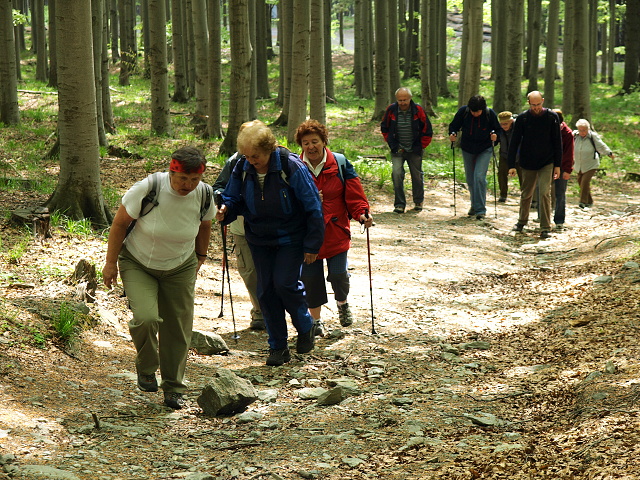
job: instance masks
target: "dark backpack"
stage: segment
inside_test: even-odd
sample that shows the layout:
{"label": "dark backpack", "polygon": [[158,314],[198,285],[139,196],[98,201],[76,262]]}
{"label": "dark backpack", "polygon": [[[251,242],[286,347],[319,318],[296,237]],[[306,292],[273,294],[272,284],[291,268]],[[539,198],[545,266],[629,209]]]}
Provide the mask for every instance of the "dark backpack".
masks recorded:
{"label": "dark backpack", "polygon": [[[150,189],[149,190],[141,202],[141,208],[139,218],[146,215],[155,207],[159,204],[157,200],[158,190],[159,176],[161,172],[156,172],[151,175]],[[205,189],[202,195],[200,214],[200,222],[202,220],[208,211],[211,205],[212,193],[212,187],[204,182]],[[134,219],[127,228],[125,238],[135,226],[137,219]]]}

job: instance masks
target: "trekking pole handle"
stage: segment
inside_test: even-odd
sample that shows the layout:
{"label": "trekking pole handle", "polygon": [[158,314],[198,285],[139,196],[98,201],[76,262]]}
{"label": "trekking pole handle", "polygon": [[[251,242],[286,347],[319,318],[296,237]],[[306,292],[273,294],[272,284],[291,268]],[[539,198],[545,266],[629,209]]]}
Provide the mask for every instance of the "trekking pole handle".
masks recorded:
{"label": "trekking pole handle", "polygon": [[220,190],[216,190],[214,193],[214,202],[219,210],[222,205],[222,193]]}

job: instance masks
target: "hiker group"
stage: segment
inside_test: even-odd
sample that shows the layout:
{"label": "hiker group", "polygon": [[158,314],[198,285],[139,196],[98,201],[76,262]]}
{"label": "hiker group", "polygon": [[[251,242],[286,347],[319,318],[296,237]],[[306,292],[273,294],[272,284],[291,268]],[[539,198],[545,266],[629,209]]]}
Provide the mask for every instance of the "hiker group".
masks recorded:
{"label": "hiker group", "polygon": [[[328,148],[329,134],[325,125],[310,119],[298,126],[295,138],[300,155],[278,144],[270,128],[258,119],[242,124],[237,139],[238,151],[228,159],[212,188],[201,181],[207,165],[201,150],[183,146],[172,154],[168,172],[153,174],[132,186],[125,194],[110,231],[103,277],[105,285],[112,288],[120,274],[133,317],[128,324],[136,352],[137,387],[149,393],[163,389],[165,405],[175,409],[183,408],[186,388],[184,377],[193,324],[196,275],[207,258],[213,219],[219,221],[223,242],[223,302],[225,274],[230,289],[226,239],[227,229],[232,236],[238,269],[252,301],[250,329],[266,330],[269,352],[265,364],[276,367],[291,361],[287,313],[296,332],[295,353],[306,354],[314,349],[316,337],[326,334],[321,308],[329,302],[325,278],[331,285],[340,326],[347,327],[354,323],[348,300],[350,286],[347,255],[351,244],[351,219],[359,222],[368,235],[374,221],[360,180],[348,158]],[[588,208],[593,202],[588,185],[598,166],[598,155],[613,154],[584,119],[579,121],[575,133],[563,122],[561,112],[545,109],[540,92],[528,94],[529,109],[514,119],[510,111],[496,114],[479,94],[458,110],[448,127],[454,156],[454,202],[455,206],[455,144],[460,146],[471,203],[469,214],[480,220],[486,217],[486,176],[496,143],[500,145],[499,179],[501,203],[507,200],[508,175],[519,177],[521,190],[519,219],[514,229],[521,232],[528,221],[532,200],[538,199],[541,237],[547,238],[551,229],[550,212],[555,199],[554,224],[559,231],[564,223],[565,195],[568,177],[575,167],[581,192],[580,207]],[[423,108],[414,102],[408,87],[396,90],[396,101],[387,108],[379,128],[391,151],[395,214],[403,214],[408,206],[404,189],[405,161],[409,168],[414,211],[422,211],[424,202],[422,158],[433,137],[433,128]],[[369,260],[372,333],[374,314]],[[161,384],[155,377],[160,368]]]}

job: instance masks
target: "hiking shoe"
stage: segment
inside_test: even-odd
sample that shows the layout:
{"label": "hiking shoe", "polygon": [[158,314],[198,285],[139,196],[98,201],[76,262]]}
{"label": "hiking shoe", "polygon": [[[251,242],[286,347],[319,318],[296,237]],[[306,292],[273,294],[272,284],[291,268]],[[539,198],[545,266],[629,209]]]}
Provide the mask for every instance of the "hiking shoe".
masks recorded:
{"label": "hiking shoe", "polygon": [[555,229],[556,231],[560,232],[565,230],[564,224],[556,224]]}
{"label": "hiking shoe", "polygon": [[338,306],[339,319],[341,326],[345,327],[349,326],[353,324],[353,320],[352,315],[350,311],[348,303],[345,303]]}
{"label": "hiking shoe", "polygon": [[158,385],[157,380],[155,374],[146,375],[139,373],[137,375],[137,381],[139,389],[145,392],[158,392]]}
{"label": "hiking shoe", "polygon": [[420,203],[416,203],[413,210],[418,212],[423,210],[423,204],[421,201]]}
{"label": "hiking shoe", "polygon": [[477,216],[476,214],[476,219],[479,220],[484,220],[486,216],[485,214],[478,214]]}
{"label": "hiking shoe", "polygon": [[517,224],[513,227],[512,231],[517,232],[522,232],[524,227],[524,224],[519,223],[515,223]]}
{"label": "hiking shoe", "polygon": [[302,334],[298,333],[296,344],[296,352],[300,354],[307,353],[314,349],[315,343],[315,336],[316,326],[314,322],[311,328],[309,331]]}
{"label": "hiking shoe", "polygon": [[264,330],[266,329],[265,324],[263,319],[252,319],[249,328],[252,330]]}
{"label": "hiking shoe", "polygon": [[185,401],[181,393],[175,392],[164,392],[164,401],[165,405],[173,409],[182,409],[185,405]]}
{"label": "hiking shoe", "polygon": [[503,203],[505,203],[507,199],[507,197],[500,197],[498,200],[498,202]]}
{"label": "hiking shoe", "polygon": [[475,215],[475,212],[473,208],[470,208],[467,214],[468,216],[472,216]]}
{"label": "hiking shoe", "polygon": [[394,213],[399,214],[403,214],[404,212],[404,208],[402,207],[395,207],[393,211]]}
{"label": "hiking shoe", "polygon": [[291,357],[290,352],[288,348],[278,350],[274,349],[269,349],[269,355],[266,361],[266,365],[271,366],[280,366],[290,361]]}
{"label": "hiking shoe", "polygon": [[316,328],[315,332],[315,336],[317,336],[324,337],[326,333],[326,329],[322,320],[316,319],[318,320],[314,320]]}
{"label": "hiking shoe", "polygon": [[579,208],[585,208],[586,206],[586,204],[581,202],[581,204],[580,202],[579,205],[578,204]]}
{"label": "hiking shoe", "polygon": [[532,209],[537,209],[538,207],[538,202],[536,201],[532,201],[530,207]]}
{"label": "hiking shoe", "polygon": [[541,231],[540,236],[541,239],[546,239],[551,237],[550,232],[546,230],[542,230],[544,231]]}

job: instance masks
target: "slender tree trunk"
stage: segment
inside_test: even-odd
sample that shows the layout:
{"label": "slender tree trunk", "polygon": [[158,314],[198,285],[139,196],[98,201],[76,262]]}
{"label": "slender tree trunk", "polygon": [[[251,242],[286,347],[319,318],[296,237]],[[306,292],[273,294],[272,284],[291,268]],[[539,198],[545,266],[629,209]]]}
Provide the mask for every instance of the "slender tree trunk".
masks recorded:
{"label": "slender tree trunk", "polygon": [[210,54],[209,63],[209,107],[207,127],[207,133],[209,137],[218,138],[222,138],[223,134],[221,119],[221,84],[222,80],[221,67],[221,22],[220,5],[219,0],[208,0],[208,6],[209,50]]}
{"label": "slender tree trunk", "polygon": [[588,20],[589,24],[589,51],[590,83],[595,81],[597,73],[597,63],[598,41],[598,0],[589,0],[589,16]]}
{"label": "slender tree trunk", "polygon": [[34,37],[34,41],[37,43],[36,48],[36,80],[43,82],[47,82],[48,64],[48,60],[46,40],[46,29],[44,0],[35,0],[34,5],[34,12],[36,16],[34,23],[34,32],[38,32]]}
{"label": "slender tree trunk", "polygon": [[[110,61],[108,48],[109,32],[108,24],[110,16],[110,8],[109,10],[110,1],[106,0],[103,6],[103,25],[101,47],[101,62],[100,66],[102,79],[102,105],[103,123],[105,131],[112,134],[116,132],[110,93],[110,74],[109,67]],[[51,2],[55,4],[55,0]]]}
{"label": "slender tree trunk", "polygon": [[463,20],[463,26],[462,30],[460,60],[458,90],[458,106],[464,105],[469,97],[465,98],[464,85],[467,68],[467,53],[470,40],[469,15],[471,0],[463,0],[463,8],[462,12]]}
{"label": "slender tree trunk", "polygon": [[169,135],[171,131],[171,125],[169,101],[167,56],[166,28],[165,23],[166,19],[165,0],[149,0],[149,28],[148,32],[149,40],[149,54],[151,81],[151,132],[157,135]]}
{"label": "slender tree trunk", "polygon": [[393,101],[395,92],[401,85],[400,70],[399,39],[398,30],[399,32],[398,15],[398,0],[388,0],[388,7],[389,25],[388,29],[389,45],[389,85],[388,102]]}
{"label": "slender tree trunk", "polygon": [[548,12],[548,26],[544,78],[544,92],[545,104],[549,107],[555,106],[555,79],[557,75],[557,54],[559,42],[559,12],[560,0],[550,0]]}
{"label": "slender tree trunk", "polygon": [[281,100],[282,106],[282,110],[280,115],[273,124],[283,126],[288,125],[289,115],[290,95],[293,66],[292,51],[292,36],[293,14],[293,0],[280,0],[279,16],[280,14],[279,32],[281,32],[280,63],[280,80],[282,87],[282,95]]}
{"label": "slender tree trunk", "polygon": [[608,45],[609,41],[608,30],[608,24],[602,21],[600,30],[601,32],[601,42],[602,46],[601,50],[602,54],[601,53],[600,76],[599,83],[606,83],[607,79],[608,53]]}
{"label": "slender tree trunk", "polygon": [[[20,69],[21,57],[21,52],[23,48],[23,33],[24,29],[22,24],[18,24],[13,27],[14,33],[14,40],[15,62],[16,76],[17,80],[22,80],[21,67]],[[17,6],[17,0],[13,0],[13,9],[18,10]],[[9,11],[11,14],[11,9]]]}
{"label": "slender tree trunk", "polygon": [[468,10],[468,45],[465,58],[463,60],[465,64],[464,74],[464,81],[460,86],[460,94],[459,101],[460,105],[464,105],[471,96],[478,94],[480,87],[480,74],[482,62],[483,20],[483,0],[467,0]]}
{"label": "slender tree trunk", "polygon": [[140,0],[140,11],[142,23],[142,30],[143,50],[144,48],[143,57],[144,58],[143,65],[143,78],[150,79],[150,66],[149,53],[150,47],[149,36],[149,0]]}
{"label": "slender tree trunk", "polygon": [[437,2],[438,34],[438,75],[439,79],[438,83],[439,89],[439,96],[445,98],[452,98],[453,96],[449,89],[448,81],[447,62],[446,54],[447,50],[447,9],[446,0],[434,0]]}
{"label": "slender tree trunk", "polygon": [[633,92],[636,88],[639,82],[640,42],[640,0],[627,0],[626,5],[625,26],[626,42],[624,76],[622,91],[627,94]]}
{"label": "slender tree trunk", "polygon": [[609,43],[608,62],[608,76],[607,81],[608,85],[614,85],[614,70],[615,52],[617,33],[616,4],[616,0],[609,0],[609,35],[610,39]]}
{"label": "slender tree trunk", "polygon": [[102,45],[104,0],[91,0],[92,22],[92,39],[93,49],[94,75],[96,98],[96,114],[99,144],[101,146],[108,146],[108,142],[104,126],[102,107],[102,95],[103,91],[102,86]]}
{"label": "slender tree trunk", "polygon": [[520,112],[522,109],[523,99],[521,83],[522,75],[522,55],[524,40],[523,28],[524,18],[524,0],[507,0],[507,7],[508,38],[507,49],[508,54],[506,60],[507,66],[506,73],[507,71],[505,86],[505,108],[513,112]]}
{"label": "slender tree trunk", "polygon": [[409,7],[406,28],[405,59],[403,75],[403,79],[408,79],[413,76],[416,69],[418,54],[416,53],[419,49],[418,45],[419,33],[419,2],[415,0],[408,0]]}
{"label": "slender tree trunk", "polygon": [[331,22],[331,0],[324,0],[323,11],[323,21],[324,33],[323,37],[324,53],[324,64],[325,86],[327,101],[334,102],[335,100],[334,74],[332,58],[332,45]]}
{"label": "slender tree trunk", "polygon": [[[360,31],[359,36],[359,43],[358,50],[359,58],[358,62],[360,66],[361,78],[362,82],[360,96],[363,98],[373,98],[373,79],[372,75],[373,69],[372,57],[373,53],[371,47],[372,45],[370,41],[371,31],[371,24],[369,20],[371,13],[371,7],[370,0],[360,0],[360,4],[359,15],[360,15],[359,26]],[[358,15],[358,10],[355,14]]]}
{"label": "slender tree trunk", "polygon": [[49,18],[48,25],[49,55],[48,87],[49,86],[57,89],[57,60],[56,33],[55,10],[56,0],[49,0],[48,7]]}
{"label": "slender tree trunk", "polygon": [[362,43],[361,38],[364,30],[361,28],[362,18],[362,9],[361,5],[364,0],[354,0],[354,54],[353,58],[354,64],[354,79],[355,93],[357,97],[362,97],[363,85],[364,81],[363,78],[362,55]]}
{"label": "slender tree trunk", "polygon": [[[438,53],[437,49],[438,39],[437,14],[437,4],[436,0],[423,0],[428,5],[424,11],[421,30],[425,51],[423,55],[422,63],[426,62],[428,73],[428,86],[431,112],[429,114],[434,117],[433,107],[437,107],[438,103],[439,80],[438,69]],[[424,108],[425,101],[423,96],[422,104]]]}
{"label": "slender tree trunk", "polygon": [[234,0],[229,5],[229,18],[231,53],[231,66],[229,108],[229,121],[227,134],[220,147],[220,154],[229,156],[237,150],[237,137],[241,124],[249,120],[249,101],[250,79],[251,48],[249,34],[249,10],[247,0]]}
{"label": "slender tree trunk", "polygon": [[507,75],[506,68],[508,33],[507,28],[507,4],[508,0],[493,0],[492,5],[495,1],[494,23],[492,26],[492,45],[496,44],[492,54],[496,56],[492,58],[492,74],[494,81],[494,95],[493,108],[498,112],[505,110],[505,86]]}
{"label": "slender tree trunk", "polygon": [[126,86],[130,85],[129,77],[133,71],[135,64],[135,53],[134,46],[131,42],[132,38],[133,18],[131,18],[132,13],[131,0],[118,0],[118,6],[120,25],[120,38],[121,52],[120,65],[119,86]]}
{"label": "slender tree trunk", "polygon": [[[574,39],[576,36],[576,31],[574,15],[575,5],[577,0],[565,0],[564,11],[564,21],[563,54],[563,110],[567,116],[574,111],[574,106],[573,102],[574,98],[573,94],[575,70],[574,63],[575,65]],[[575,122],[576,118],[571,121]]]}
{"label": "slender tree trunk", "polygon": [[109,7],[111,30],[110,29],[111,37],[111,50],[113,62],[116,63],[120,60],[120,50],[119,46],[120,42],[120,32],[119,17],[118,0],[109,0]]}
{"label": "slender tree trunk", "polygon": [[192,123],[198,126],[197,131],[201,131],[206,124],[206,114],[208,110],[208,95],[209,91],[208,72],[208,37],[207,26],[206,5],[205,0],[191,0],[192,11],[191,9],[194,36],[195,72],[195,88],[196,108]]}
{"label": "slender tree trunk", "polygon": [[307,101],[309,85],[310,43],[309,39],[311,18],[310,17],[310,0],[297,0],[294,2],[293,19],[293,34],[292,39],[293,43],[292,56],[296,63],[296,68],[292,70],[290,101],[287,130],[287,139],[290,144],[295,143],[295,133],[298,125],[306,119],[307,111]]}
{"label": "slender tree trunk", "polygon": [[431,71],[435,69],[435,64],[430,62],[430,26],[432,21],[431,14],[431,6],[429,0],[423,0],[421,4],[421,14],[420,43],[421,59],[420,63],[421,79],[421,104],[427,114],[431,116],[435,115],[433,108],[434,103],[433,98],[433,93],[431,80],[434,76]]}
{"label": "slender tree trunk", "polygon": [[192,13],[192,4],[193,0],[185,0],[183,10],[183,31],[185,34],[186,59],[187,85],[188,93],[190,97],[196,95],[196,51],[194,25]]}
{"label": "slender tree trunk", "polygon": [[528,86],[527,91],[538,90],[539,50],[540,52],[542,13],[542,3],[538,0],[532,0],[529,4],[530,8],[529,13],[529,29],[528,34],[530,39],[530,43],[528,61]]}
{"label": "slender tree trunk", "polygon": [[375,71],[375,103],[374,110],[371,121],[380,121],[383,117],[389,103],[390,77],[389,68],[388,7],[387,0],[375,0],[375,61],[374,65]]}
{"label": "slender tree trunk", "polygon": [[311,0],[310,5],[311,18],[315,19],[310,24],[310,45],[322,48],[314,48],[314,55],[310,55],[309,96],[309,116],[323,124],[326,124],[326,87],[325,83],[324,36],[324,0]]}
{"label": "slender tree trunk", "polygon": [[249,118],[252,119],[257,118],[257,107],[256,103],[257,93],[257,70],[256,55],[257,57],[256,46],[257,41],[256,34],[256,29],[257,27],[256,22],[258,21],[256,13],[256,0],[248,0],[249,16],[249,27],[251,50],[250,84],[249,103]]}
{"label": "slender tree trunk", "polygon": [[[574,66],[573,107],[571,111],[574,119],[584,118],[591,121],[590,82],[591,75],[590,62],[590,54],[589,43],[583,41],[582,35],[575,35],[573,38],[573,46],[572,50],[575,58]],[[574,13],[574,23],[576,32],[589,32],[589,15],[588,0],[576,0],[576,6]]]}
{"label": "slender tree trunk", "polygon": [[256,72],[257,76],[256,81],[256,98],[263,99],[267,99],[271,97],[269,88],[268,67],[268,39],[271,38],[270,21],[268,14],[268,7],[264,0],[256,0],[256,45],[254,46],[256,63]]}
{"label": "slender tree trunk", "polygon": [[17,86],[16,47],[13,24],[12,5],[11,0],[0,0],[0,43],[3,47],[0,50],[0,122],[6,125],[15,125],[20,123],[20,113],[18,101]]}
{"label": "slender tree trunk", "polygon": [[60,171],[57,186],[47,205],[51,211],[62,211],[72,219],[90,218],[95,226],[106,227],[111,221],[112,217],[104,201],[101,186],[99,148],[97,130],[96,102],[92,50],[92,43],[87,41],[91,36],[91,7],[89,2],[65,0],[58,1],[56,10],[58,30],[59,92],[58,98],[59,104]]}
{"label": "slender tree trunk", "polygon": [[186,41],[183,28],[184,24],[183,17],[183,10],[181,2],[177,1],[172,1],[172,43],[174,70],[174,92],[171,100],[178,103],[186,103],[189,97],[187,91],[186,45]]}

